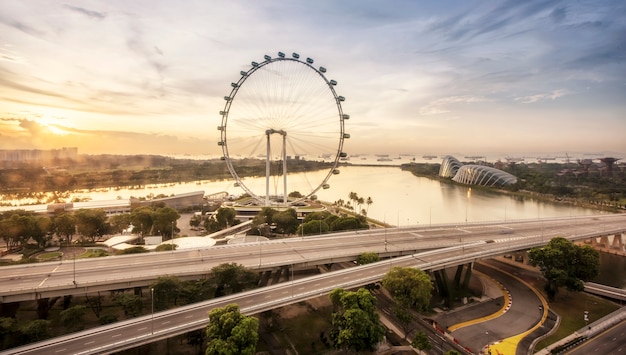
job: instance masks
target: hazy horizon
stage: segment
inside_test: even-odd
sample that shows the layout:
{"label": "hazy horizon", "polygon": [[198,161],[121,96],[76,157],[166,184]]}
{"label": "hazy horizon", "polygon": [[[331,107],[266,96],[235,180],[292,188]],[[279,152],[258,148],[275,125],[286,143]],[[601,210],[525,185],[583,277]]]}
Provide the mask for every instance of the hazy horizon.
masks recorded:
{"label": "hazy horizon", "polygon": [[336,92],[346,98],[341,107],[350,117],[344,130],[352,136],[344,142],[344,151],[350,154],[427,154],[500,155],[532,154],[569,155],[596,153],[626,157],[626,49],[623,45],[626,28],[626,3],[610,1],[530,1],[522,2],[454,1],[443,3],[354,1],[323,1],[312,5],[305,2],[280,0],[269,2],[245,1],[232,2],[114,1],[89,3],[70,1],[1,2],[0,12],[0,149],[54,149],[77,146],[80,154],[220,155],[218,127],[231,82],[236,82],[252,61],[263,62],[263,56],[295,52],[328,69],[326,76],[337,81]]}

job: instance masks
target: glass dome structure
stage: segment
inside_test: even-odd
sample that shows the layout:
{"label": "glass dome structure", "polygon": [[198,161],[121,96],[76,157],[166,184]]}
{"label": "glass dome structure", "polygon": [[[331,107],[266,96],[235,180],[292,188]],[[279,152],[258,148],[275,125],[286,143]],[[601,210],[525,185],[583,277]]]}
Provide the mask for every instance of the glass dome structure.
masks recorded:
{"label": "glass dome structure", "polygon": [[452,179],[454,181],[459,183],[471,185],[492,186],[500,186],[513,184],[517,182],[517,178],[513,175],[504,171],[490,167],[481,165],[475,165],[464,165],[460,167]]}
{"label": "glass dome structure", "polygon": [[452,156],[448,155],[444,157],[439,170],[439,176],[443,177],[447,177],[449,178],[454,177],[459,169],[463,164],[458,160]]}
{"label": "glass dome structure", "polygon": [[440,167],[439,174],[440,177],[452,178],[453,181],[463,184],[471,185],[492,186],[501,186],[513,184],[517,183],[517,178],[513,175],[504,171],[494,168],[482,165],[471,164],[465,165],[452,156],[448,155],[444,157]]}

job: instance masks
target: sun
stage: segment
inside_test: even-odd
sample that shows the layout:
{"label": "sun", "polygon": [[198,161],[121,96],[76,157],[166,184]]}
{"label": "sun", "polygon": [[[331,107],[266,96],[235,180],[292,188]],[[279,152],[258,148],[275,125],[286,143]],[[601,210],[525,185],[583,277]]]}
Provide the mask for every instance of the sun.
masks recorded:
{"label": "sun", "polygon": [[53,135],[66,135],[70,133],[60,125],[60,120],[52,116],[46,115],[42,115],[37,118],[37,122],[49,133]]}

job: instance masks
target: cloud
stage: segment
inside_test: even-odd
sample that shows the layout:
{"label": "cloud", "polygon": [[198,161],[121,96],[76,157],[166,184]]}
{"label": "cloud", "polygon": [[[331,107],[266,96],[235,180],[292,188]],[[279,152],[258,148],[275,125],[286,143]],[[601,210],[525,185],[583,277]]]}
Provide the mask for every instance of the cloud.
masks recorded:
{"label": "cloud", "polygon": [[65,4],[64,7],[68,9],[77,13],[79,13],[88,17],[100,20],[104,19],[106,17],[106,13],[105,13],[89,10],[79,7]]}
{"label": "cloud", "polygon": [[450,107],[456,104],[467,104],[487,101],[487,99],[483,97],[471,96],[452,96],[438,99],[420,108],[420,115],[433,115],[446,113],[452,110]]}
{"label": "cloud", "polygon": [[567,90],[562,89],[558,89],[553,91],[549,93],[539,94],[529,96],[519,97],[514,99],[515,101],[527,104],[528,103],[534,103],[549,100],[553,101],[568,94]]}

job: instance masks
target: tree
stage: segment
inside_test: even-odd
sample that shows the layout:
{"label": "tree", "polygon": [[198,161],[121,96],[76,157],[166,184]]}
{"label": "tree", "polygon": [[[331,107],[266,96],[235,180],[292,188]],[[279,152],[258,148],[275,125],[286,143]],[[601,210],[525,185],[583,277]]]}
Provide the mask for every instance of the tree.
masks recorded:
{"label": "tree", "polygon": [[70,245],[73,237],[76,232],[76,219],[73,214],[67,213],[61,213],[54,218],[54,231],[57,236],[66,240],[67,245]]}
{"label": "tree", "polygon": [[16,323],[17,323],[15,318],[7,317],[0,317],[0,348],[4,349],[10,347],[10,342],[11,336],[15,330]]}
{"label": "tree", "polygon": [[109,227],[107,223],[106,224],[107,219],[105,211],[101,209],[79,209],[75,213],[77,229],[78,233],[94,242],[103,235],[108,232]]}
{"label": "tree", "polygon": [[[259,213],[254,217],[251,226],[251,230],[259,231],[264,230],[263,226],[270,226],[273,222],[273,217],[277,212],[276,210],[269,207],[263,207]],[[265,233],[261,233],[259,234],[265,235]]]}
{"label": "tree", "polygon": [[168,308],[172,305],[177,305],[178,298],[180,293],[181,285],[180,281],[177,277],[169,276],[164,277],[160,277],[150,286],[154,291],[154,301],[155,309],[160,310],[164,310]]}
{"label": "tree", "polygon": [[374,202],[373,201],[371,197],[367,197],[366,202],[367,207],[366,212],[366,214],[368,214],[370,205]]}
{"label": "tree", "polygon": [[32,222],[30,232],[30,236],[37,244],[38,248],[44,248],[51,238],[49,235],[52,229],[52,221],[50,218],[43,216],[34,216]]}
{"label": "tree", "polygon": [[215,216],[220,230],[223,229],[228,228],[234,225],[238,224],[235,218],[237,213],[235,209],[228,207],[220,207],[216,212]]}
{"label": "tree", "polygon": [[377,344],[384,338],[385,330],[376,311],[376,299],[368,290],[361,288],[356,291],[347,291],[340,288],[332,291],[329,296],[336,310],[332,315],[332,328],[330,333],[330,337],[333,341],[333,345],[338,349],[350,349],[357,352],[366,351],[374,351]]}
{"label": "tree", "polygon": [[273,220],[276,225],[276,232],[283,234],[291,234],[296,233],[298,226],[298,222],[296,210],[292,208],[290,208],[283,211],[281,211],[275,214]]}
{"label": "tree", "polygon": [[211,271],[213,285],[215,289],[215,297],[219,297],[244,291],[256,287],[258,280],[258,274],[242,265],[234,263],[224,263],[212,268]]}
{"label": "tree", "polygon": [[146,253],[150,251],[142,246],[133,246],[135,247],[131,247],[117,251],[116,254],[119,255],[135,254],[140,253]]}
{"label": "tree", "polygon": [[424,331],[419,331],[415,336],[411,343],[411,346],[420,350],[430,350],[432,347],[428,338]]}
{"label": "tree", "polygon": [[358,256],[356,261],[358,265],[363,265],[376,262],[380,260],[380,256],[376,253],[370,252],[365,252],[363,253],[362,253]]}
{"label": "tree", "polygon": [[150,233],[151,233],[153,224],[153,212],[151,207],[147,206],[145,206],[134,209],[131,213],[130,219],[133,226],[133,233],[140,233],[142,237]]}
{"label": "tree", "polygon": [[584,286],[583,282],[591,280],[599,273],[599,269],[600,257],[599,252],[587,245],[577,245],[562,237],[553,238],[545,247],[536,247],[531,249],[528,253],[530,263],[534,266],[539,266],[542,274],[546,280],[545,289],[550,300],[554,300],[561,286],[570,291],[584,291]]}
{"label": "tree", "polygon": [[82,305],[78,305],[71,307],[60,312],[60,318],[63,325],[72,331],[79,330],[83,329],[84,326],[83,321],[83,317],[86,312],[86,306]]}
{"label": "tree", "polygon": [[427,310],[429,305],[433,288],[430,278],[426,273],[416,268],[398,267],[393,267],[383,278],[382,283],[383,287],[389,292],[396,303],[409,309],[414,309],[418,311],[423,311]]}
{"label": "tree", "polygon": [[209,314],[209,323],[206,329],[207,342],[206,355],[238,355],[236,354],[250,355],[255,354],[258,340],[258,327],[259,323],[257,318],[246,316],[240,313],[239,308],[237,304],[230,304],[224,307],[211,310]]}
{"label": "tree", "polygon": [[155,249],[156,252],[176,250],[177,246],[175,243],[169,243],[165,244],[162,244],[158,245]]}
{"label": "tree", "polygon": [[122,293],[115,296],[114,300],[117,305],[121,306],[124,312],[125,316],[130,317],[135,317],[139,315],[141,311],[143,305],[141,297],[130,293]]}
{"label": "tree", "polygon": [[211,281],[204,279],[200,280],[190,280],[182,282],[179,295],[182,303],[187,304],[199,302],[207,300],[213,295],[214,295],[214,291],[211,286]]}
{"label": "tree", "polygon": [[318,235],[322,234],[327,233],[330,229],[327,223],[322,220],[313,220],[301,224],[296,231],[296,234],[301,235]]}
{"label": "tree", "polygon": [[121,233],[128,228],[131,224],[131,213],[119,213],[121,214],[116,214],[109,217],[109,223],[111,227],[111,233]]}
{"label": "tree", "polygon": [[[330,226],[332,231],[338,231],[355,230],[360,229],[367,228],[367,223],[363,224],[361,220],[357,217],[340,217],[333,222]],[[358,216],[362,218],[362,216]]]}
{"label": "tree", "polygon": [[86,302],[94,314],[99,319],[103,308],[102,303],[104,298],[98,292],[97,296],[90,296],[86,294],[85,297]]}
{"label": "tree", "polygon": [[24,338],[24,343],[31,343],[43,340],[50,337],[50,321],[41,319],[37,319],[30,322],[19,328]]}
{"label": "tree", "polygon": [[171,239],[175,236],[176,229],[175,225],[177,220],[180,218],[180,214],[174,209],[170,207],[161,207],[153,211],[153,230],[161,231],[159,232],[166,239]]}

